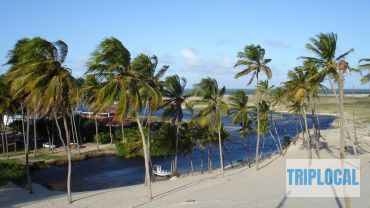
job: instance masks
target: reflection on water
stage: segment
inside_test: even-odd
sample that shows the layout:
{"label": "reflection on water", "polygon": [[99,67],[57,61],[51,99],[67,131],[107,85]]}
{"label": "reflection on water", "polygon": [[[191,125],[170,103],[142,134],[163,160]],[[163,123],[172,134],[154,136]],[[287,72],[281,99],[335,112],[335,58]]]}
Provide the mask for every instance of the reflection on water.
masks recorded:
{"label": "reflection on water", "polygon": [[[83,161],[72,162],[72,191],[85,191],[119,187],[143,183],[144,179],[144,159],[122,159],[111,156],[109,157],[93,158]],[[254,133],[247,136],[251,141],[251,148],[247,151],[244,144],[237,133],[238,126],[231,126],[231,118],[223,118],[224,126],[231,134],[230,141],[225,143],[225,152],[224,159],[226,164],[240,160],[244,160],[247,157],[254,157],[256,144]],[[43,170],[39,170],[32,173],[33,181],[54,190],[66,190],[66,184],[67,166],[55,166]],[[283,144],[283,137],[288,136],[292,137],[296,135],[296,127],[300,129],[298,118],[288,114],[284,114],[282,120],[279,116],[275,116],[276,120],[277,129]],[[195,147],[193,154],[193,162],[195,171],[200,171],[200,165],[202,158],[204,161],[204,169],[207,170],[207,152]],[[261,139],[261,144],[265,139],[265,145],[262,151],[264,155],[277,151],[276,145],[268,134],[267,135]],[[188,170],[188,157],[182,155],[177,158],[180,174],[186,174]],[[169,170],[172,158],[170,157],[152,158],[152,163],[162,165],[162,168]],[[331,116],[320,116],[320,128],[325,129],[329,128],[331,123],[335,118]],[[212,152],[212,164],[213,168],[219,167],[219,160],[218,149],[214,148]],[[185,112],[184,119],[190,118],[189,112]],[[308,120],[309,126],[313,125],[310,115]]]}

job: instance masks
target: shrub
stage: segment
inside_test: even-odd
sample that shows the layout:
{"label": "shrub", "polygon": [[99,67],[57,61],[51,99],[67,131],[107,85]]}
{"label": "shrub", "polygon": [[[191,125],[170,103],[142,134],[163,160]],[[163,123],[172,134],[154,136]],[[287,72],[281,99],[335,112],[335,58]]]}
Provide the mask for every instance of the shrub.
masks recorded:
{"label": "shrub", "polygon": [[24,165],[20,164],[10,163],[0,163],[0,181],[8,180],[11,179],[15,179],[23,177],[26,175]]}
{"label": "shrub", "polygon": [[111,142],[110,134],[108,133],[103,132],[99,133],[99,143],[102,144],[106,144]]}

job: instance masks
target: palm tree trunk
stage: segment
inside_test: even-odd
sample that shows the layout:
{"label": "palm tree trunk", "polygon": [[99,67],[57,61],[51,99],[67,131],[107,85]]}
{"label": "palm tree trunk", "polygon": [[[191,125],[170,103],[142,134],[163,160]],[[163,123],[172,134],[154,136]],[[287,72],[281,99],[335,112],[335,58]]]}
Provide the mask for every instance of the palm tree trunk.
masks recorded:
{"label": "palm tree trunk", "polygon": [[72,139],[73,143],[72,148],[76,147],[74,146],[77,145],[75,136],[74,132],[73,123],[72,116],[70,116],[70,120],[71,130]]}
{"label": "palm tree trunk", "polygon": [[328,79],[334,95],[336,99],[336,108],[337,110],[336,121],[338,124],[339,110],[339,99],[336,92],[336,89],[335,89],[333,80],[330,76]]}
{"label": "palm tree trunk", "polygon": [[97,145],[97,149],[99,152],[99,139],[98,128],[98,124],[96,114],[95,116],[95,120],[94,118],[95,122],[95,140]]}
{"label": "palm tree trunk", "polygon": [[201,151],[201,162],[200,166],[201,170],[201,174],[203,174],[203,165],[204,157],[204,153],[202,149]]}
{"label": "palm tree trunk", "polygon": [[46,120],[46,118],[42,119],[44,120],[44,122],[46,129],[48,137],[49,144],[53,144],[51,142],[51,139],[49,129],[48,124]]}
{"label": "palm tree trunk", "polygon": [[222,147],[221,132],[222,125],[220,124],[218,128],[218,132],[219,148],[220,157],[221,173],[223,177],[224,175],[224,167],[223,152]]}
{"label": "palm tree trunk", "polygon": [[[2,143],[2,147],[3,151],[2,151],[4,158],[6,156],[5,147],[4,135],[2,131],[1,130]],[[3,115],[1,116],[2,120],[0,124],[4,125],[4,116]],[[3,129],[3,127],[0,128]]]}
{"label": "palm tree trunk", "polygon": [[2,146],[3,152],[2,151],[3,157],[6,157],[5,146],[4,135],[1,131],[2,142]]}
{"label": "palm tree trunk", "polygon": [[65,149],[66,153],[67,151],[68,153],[66,143],[64,142],[61,129],[59,124],[58,121],[56,114],[54,117],[55,121],[59,134],[59,138],[62,144]]}
{"label": "palm tree trunk", "polygon": [[6,152],[6,158],[9,159],[9,153],[8,140],[6,130],[6,126],[8,125],[7,123],[9,119],[8,117],[6,124],[4,125],[3,123],[3,134],[5,138]]}
{"label": "palm tree trunk", "polygon": [[277,151],[278,149],[281,155],[282,153],[282,151],[280,150],[277,142],[276,139],[272,133],[270,129],[269,132],[269,133],[273,140],[277,148]]}
{"label": "palm tree trunk", "polygon": [[112,124],[110,114],[110,107],[109,105],[108,112],[108,117],[109,127],[109,131],[111,142],[109,143],[113,144],[113,140],[112,129],[111,122]]}
{"label": "palm tree trunk", "polygon": [[124,118],[122,118],[121,126],[121,130],[122,142],[123,142],[125,138],[124,129]]}
{"label": "palm tree trunk", "polygon": [[71,181],[72,163],[72,159],[70,145],[69,147],[70,141],[70,137],[68,128],[67,121],[65,116],[63,116],[63,121],[66,135],[66,139],[67,147],[66,145],[67,150],[68,166],[67,183],[67,187],[68,203],[70,204],[72,203],[71,186]]}
{"label": "palm tree trunk", "polygon": [[211,146],[209,146],[208,149],[208,172],[211,173],[212,173],[212,165],[211,150]]}
{"label": "palm tree trunk", "polygon": [[177,172],[177,164],[178,148],[179,132],[179,122],[178,118],[179,114],[177,111],[176,126],[176,135],[175,150],[175,160],[174,167],[174,171]]}
{"label": "palm tree trunk", "polygon": [[[345,129],[344,110],[344,101],[343,103],[344,97],[344,88],[343,90],[344,84],[344,70],[339,70],[338,84],[339,90],[339,106],[340,126],[340,159],[342,159],[342,168],[344,168],[343,159],[345,159]],[[346,208],[350,208],[351,206],[350,198],[346,196],[346,193],[347,189],[345,185],[344,190],[344,198],[345,206]]]}
{"label": "palm tree trunk", "polygon": [[31,178],[30,174],[29,159],[29,139],[30,129],[29,131],[30,123],[29,119],[30,121],[29,112],[27,108],[27,119],[26,124],[27,122],[26,132],[27,136],[26,134],[25,152],[25,160],[26,172],[28,184],[28,189],[30,194],[33,194]]}
{"label": "palm tree trunk", "polygon": [[298,118],[299,118],[300,128],[301,126],[301,131],[304,143],[306,141],[303,127],[302,120],[302,114],[300,114]]}
{"label": "palm tree trunk", "polygon": [[36,157],[37,147],[37,134],[36,130],[37,132],[36,121],[36,117],[34,117],[33,120],[34,134],[34,157]]}
{"label": "palm tree trunk", "polygon": [[191,150],[190,153],[190,159],[191,171],[191,175],[195,174],[194,173],[193,161],[193,157],[192,156],[193,150]]}
{"label": "palm tree trunk", "polygon": [[75,136],[77,144],[78,153],[80,156],[80,144],[78,135],[77,130],[78,132],[77,128],[74,114],[73,108],[71,108],[71,115],[72,121],[71,125],[72,129],[74,129]]}
{"label": "palm tree trunk", "polygon": [[[258,171],[259,167],[259,151],[260,135],[260,126],[259,109],[259,96],[258,92],[256,96],[257,102],[257,106],[256,104],[257,108],[257,135],[256,152],[256,168]],[[258,73],[256,73],[256,77],[257,81],[256,88],[256,90],[259,82],[259,77]]]}
{"label": "palm tree trunk", "polygon": [[356,143],[358,142],[357,133],[356,126],[355,111],[355,106],[354,91],[354,84],[353,86],[352,101],[352,105],[353,113],[352,111],[353,117],[353,122],[354,134],[356,135],[354,135]]}
{"label": "palm tree trunk", "polygon": [[305,131],[308,137],[307,142],[308,158],[311,159],[312,159],[311,144],[311,138],[308,127],[306,112],[304,106],[302,106],[302,110],[304,121],[305,127]]}
{"label": "palm tree trunk", "polygon": [[270,113],[271,120],[273,124],[275,130],[276,136],[277,134],[277,139],[279,144],[280,150],[279,148],[277,149],[281,152],[279,153],[282,154],[282,147],[279,134],[278,133],[276,126],[276,124],[273,118],[272,113]]}
{"label": "palm tree trunk", "polygon": [[142,139],[143,146],[143,150],[145,163],[145,177],[148,184],[148,190],[149,198],[152,199],[151,181],[150,177],[149,168],[149,158],[148,151],[146,143],[146,141],[142,125],[141,124],[139,116],[139,112],[137,111],[136,110],[135,115],[137,124],[139,128]]}

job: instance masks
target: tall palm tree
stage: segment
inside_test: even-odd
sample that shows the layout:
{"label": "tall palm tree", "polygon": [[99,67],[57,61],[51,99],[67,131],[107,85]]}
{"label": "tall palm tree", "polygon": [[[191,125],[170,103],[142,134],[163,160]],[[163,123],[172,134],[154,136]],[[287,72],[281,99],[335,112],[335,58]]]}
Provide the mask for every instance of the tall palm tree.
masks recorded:
{"label": "tall palm tree", "polygon": [[222,135],[223,127],[222,116],[228,115],[228,108],[227,104],[223,100],[226,89],[225,87],[219,88],[217,81],[214,79],[207,77],[208,78],[203,78],[200,82],[194,85],[194,95],[199,96],[206,102],[206,106],[200,110],[197,116],[199,120],[199,124],[202,126],[206,126],[209,125],[212,133],[217,131],[218,136],[218,140],[220,157],[221,171],[222,175],[224,175],[224,166],[222,146]]}
{"label": "tall palm tree", "polygon": [[362,83],[365,84],[369,82],[370,80],[370,59],[361,59],[359,62],[359,63],[364,62],[366,63],[360,64],[359,68],[360,66],[360,69],[368,69],[369,71],[369,73],[363,76],[363,78],[361,80]]}
{"label": "tall palm tree", "polygon": [[[334,33],[320,33],[314,38],[310,38],[310,43],[306,44],[306,48],[314,53],[316,57],[302,57],[303,59],[311,61],[317,64],[321,69],[312,79],[321,79],[328,78],[332,86],[332,80],[337,81],[339,90],[339,96],[337,100],[338,104],[338,108],[340,119],[340,156],[343,160],[345,157],[345,124],[343,107],[344,89],[343,91],[344,81],[344,75],[346,71],[352,69],[345,60],[346,56],[355,50],[351,49],[344,53],[340,55],[336,56],[337,42],[337,35]],[[334,88],[333,91],[336,95]]]}
{"label": "tall palm tree", "polygon": [[140,113],[144,107],[142,97],[144,92],[146,98],[150,98],[151,102],[148,109],[153,112],[157,108],[162,105],[162,98],[159,89],[150,85],[148,81],[145,68],[140,64],[141,60],[140,55],[132,61],[131,58],[131,54],[118,39],[112,37],[110,38],[105,38],[92,53],[87,65],[89,66],[87,74],[93,74],[99,79],[104,80],[104,84],[96,93],[96,100],[95,111],[98,112],[107,108],[115,102],[116,102],[117,108],[116,118],[123,119],[125,114],[131,115],[136,119],[142,138],[143,151],[145,162],[145,177],[148,184],[149,197],[152,198],[151,185],[149,169],[149,154],[147,144],[140,117]]}
{"label": "tall palm tree", "polygon": [[[30,115],[46,116],[50,115],[54,116],[56,121],[58,116],[65,118],[67,111],[71,107],[76,107],[79,99],[78,90],[78,86],[75,78],[71,75],[71,71],[64,64],[68,51],[68,46],[62,41],[50,42],[41,38],[35,38],[26,41],[22,40],[18,42],[14,50],[10,51],[8,64],[12,64],[6,76],[11,84],[10,91],[14,99],[24,103],[27,113],[27,138],[29,131],[29,123]],[[66,142],[64,141],[60,131],[60,139],[67,151],[68,163],[67,189],[68,193],[68,202],[72,204],[71,187],[70,189],[71,175],[71,152],[68,144],[70,140],[68,133],[67,123],[64,122],[66,137]],[[29,141],[26,142],[28,147]],[[26,160],[28,159],[26,153]]]}
{"label": "tall palm tree", "polygon": [[[247,153],[247,161],[248,159],[248,153],[247,140],[247,136],[252,130],[252,120],[253,119],[249,118],[249,114],[248,97],[245,91],[243,90],[239,90],[229,97],[231,103],[229,105],[230,112],[233,116],[232,120],[232,124],[239,124],[241,128],[237,130],[241,139],[244,140]],[[249,139],[249,143],[250,145],[250,141]]]}
{"label": "tall palm tree", "polygon": [[163,84],[162,94],[164,98],[163,107],[164,107],[163,118],[172,118],[172,120],[176,125],[176,148],[174,166],[174,171],[177,172],[177,163],[179,132],[180,125],[182,121],[183,115],[183,111],[182,107],[185,103],[188,96],[184,94],[184,90],[186,86],[187,80],[183,77],[181,78],[177,75],[167,76]]}
{"label": "tall palm tree", "polygon": [[[235,75],[235,79],[249,74],[252,74],[251,78],[247,85],[250,85],[256,76],[257,83],[256,81],[256,87],[259,82],[259,76],[260,72],[264,72],[269,80],[273,76],[270,68],[267,64],[272,60],[264,58],[265,54],[265,50],[259,45],[255,46],[254,44],[245,46],[244,51],[238,53],[238,58],[240,58],[236,63],[234,67],[242,66],[247,67]],[[259,155],[260,130],[259,107],[259,97],[257,94],[257,134],[256,157],[256,165],[257,171],[259,168],[259,160],[258,153]]]}

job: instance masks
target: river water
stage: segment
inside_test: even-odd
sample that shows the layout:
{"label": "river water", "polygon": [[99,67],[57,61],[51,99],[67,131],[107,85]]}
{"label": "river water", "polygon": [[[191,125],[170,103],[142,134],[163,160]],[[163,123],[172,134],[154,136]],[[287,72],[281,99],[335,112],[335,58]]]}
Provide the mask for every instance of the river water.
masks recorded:
{"label": "river water", "polygon": [[[123,159],[110,156],[108,157],[93,158],[83,161],[77,161],[72,163],[72,191],[84,191],[104,189],[139,184],[144,182],[144,160],[140,158],[138,159]],[[241,140],[237,132],[238,126],[231,125],[231,118],[227,117],[223,119],[225,127],[231,134],[229,140],[225,144],[224,160],[226,165],[240,160],[244,160],[255,156],[256,141],[254,133],[247,136],[251,141],[250,149],[247,152],[243,140]],[[67,166],[54,166],[49,168],[32,172],[32,180],[53,190],[66,190],[66,184]],[[298,117],[290,114],[280,114],[274,113],[274,119],[283,145],[285,136],[294,137],[297,133],[296,128],[300,129]],[[193,163],[195,171],[200,171],[202,157],[204,161],[204,170],[207,170],[207,150],[203,151],[196,147],[193,152]],[[264,148],[262,149],[263,155],[269,155],[277,151],[276,146],[270,135],[261,138],[261,144],[265,140]],[[178,158],[178,167],[180,174],[186,174],[188,170],[188,157],[181,154]],[[165,157],[161,158],[152,158],[152,163],[156,165],[161,165],[163,169],[170,170],[171,157]],[[330,128],[331,123],[334,121],[335,117],[331,116],[319,116],[320,126],[322,130]],[[212,148],[212,167],[217,168],[220,164],[218,147]],[[184,111],[184,120],[190,119],[190,112]],[[308,124],[312,127],[312,119],[308,115]],[[271,123],[271,132],[275,132]]]}

